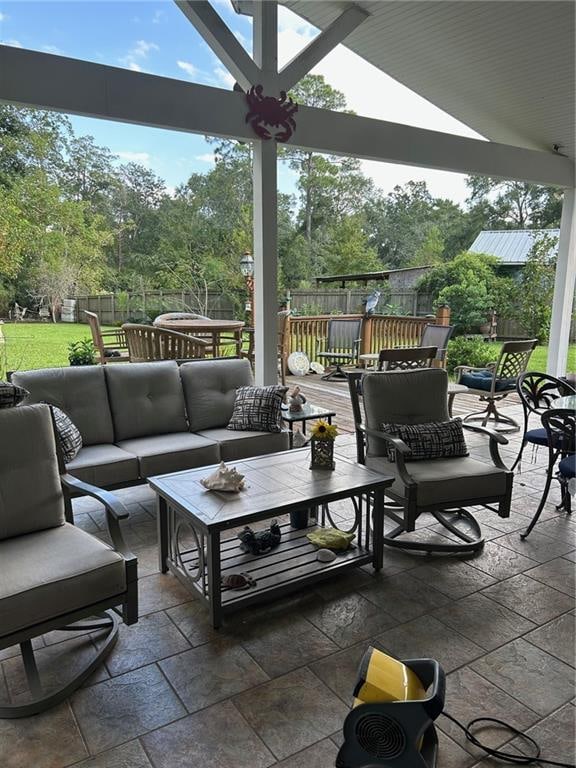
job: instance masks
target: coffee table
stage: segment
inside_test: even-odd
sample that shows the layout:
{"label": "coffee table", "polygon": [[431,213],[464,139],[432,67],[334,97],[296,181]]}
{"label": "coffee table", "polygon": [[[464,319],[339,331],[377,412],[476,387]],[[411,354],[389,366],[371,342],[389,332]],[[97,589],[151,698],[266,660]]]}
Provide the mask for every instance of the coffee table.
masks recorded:
{"label": "coffee table", "polygon": [[[383,566],[384,491],[394,482],[392,476],[376,473],[342,456],[335,455],[336,470],[309,470],[310,452],[305,448],[234,462],[233,466],[246,477],[246,489],[238,493],[207,491],[199,481],[215,470],[213,466],[153,477],[148,482],[156,492],[158,505],[159,558],[161,573],[171,572],[186,586],[198,592],[209,608],[212,625],[218,629],[225,613],[247,605],[265,601],[313,582],[332,577],[344,569],[370,563],[378,571]],[[269,553],[256,556],[242,552],[234,529],[286,515],[292,511],[309,508],[320,525],[325,522],[331,525],[330,503],[349,498],[353,501],[355,520],[349,529],[356,533],[353,547],[328,564],[316,560],[316,550],[305,534],[318,526],[314,523],[307,529],[295,530],[287,523],[281,524],[282,536],[280,545]],[[243,592],[222,588],[221,578],[232,573],[248,573],[257,583]],[[372,505],[367,504],[367,493],[371,493]]]}

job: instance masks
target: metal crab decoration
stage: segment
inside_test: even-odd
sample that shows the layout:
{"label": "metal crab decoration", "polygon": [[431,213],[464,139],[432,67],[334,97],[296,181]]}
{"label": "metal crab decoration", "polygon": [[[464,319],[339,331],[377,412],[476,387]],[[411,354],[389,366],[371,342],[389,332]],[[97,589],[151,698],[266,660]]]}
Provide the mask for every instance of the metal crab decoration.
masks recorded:
{"label": "metal crab decoration", "polygon": [[[296,124],[292,116],[298,111],[298,104],[288,97],[285,91],[280,91],[280,98],[269,96],[263,96],[263,85],[255,85],[247,92],[246,97],[250,110],[246,117],[246,122],[250,122],[253,129],[260,138],[267,140],[273,138],[279,142],[285,142],[289,139],[296,128]],[[283,129],[275,133],[271,132],[271,128]]]}

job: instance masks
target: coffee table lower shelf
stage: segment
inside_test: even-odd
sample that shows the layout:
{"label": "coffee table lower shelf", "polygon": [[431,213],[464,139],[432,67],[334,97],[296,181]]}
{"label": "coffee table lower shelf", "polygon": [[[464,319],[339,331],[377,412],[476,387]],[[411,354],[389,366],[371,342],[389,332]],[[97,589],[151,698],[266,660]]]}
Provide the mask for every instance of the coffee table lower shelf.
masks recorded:
{"label": "coffee table lower shelf", "polygon": [[[257,603],[262,603],[273,597],[291,592],[308,583],[316,582],[333,576],[343,569],[374,562],[373,552],[355,541],[349,550],[340,554],[330,563],[317,561],[317,548],[306,539],[306,534],[318,528],[316,524],[303,529],[294,529],[288,524],[281,525],[282,537],[280,545],[266,554],[254,555],[243,552],[236,537],[222,540],[220,544],[220,577],[235,573],[247,574],[256,582],[254,586],[239,591],[220,587],[220,613],[224,614]],[[202,599],[212,608],[214,601],[209,589],[209,567],[207,562],[199,563],[198,548],[178,552],[177,556],[168,558],[167,567],[184,585],[197,591]],[[220,616],[213,614],[213,622],[216,627],[219,623]]]}

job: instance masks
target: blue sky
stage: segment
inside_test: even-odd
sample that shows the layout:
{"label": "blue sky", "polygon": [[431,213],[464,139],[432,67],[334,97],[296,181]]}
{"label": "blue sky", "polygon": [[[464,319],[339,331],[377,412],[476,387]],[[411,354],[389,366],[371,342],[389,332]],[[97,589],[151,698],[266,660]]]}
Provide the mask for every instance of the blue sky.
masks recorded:
{"label": "blue sky", "polygon": [[[0,0],[0,39],[3,43],[229,89],[234,85],[231,77],[172,0],[143,1],[139,0],[69,0],[65,2],[49,0]],[[330,84],[344,92],[350,106],[359,114],[475,137],[475,133],[340,46],[312,71],[324,75]],[[135,160],[152,169],[172,188],[185,181],[192,172],[204,172],[212,166],[212,147],[200,136],[73,116],[72,121],[77,134],[91,134],[99,144],[107,146],[124,161]],[[462,176],[387,164],[365,162],[362,169],[386,192],[410,179],[426,179],[433,194],[461,201],[467,196]],[[285,9],[279,8],[279,62],[288,60],[316,34],[316,30]],[[251,19],[235,14],[228,0],[215,0],[214,5],[239,40],[250,50]],[[294,176],[282,165],[279,170],[279,186],[283,191],[294,192]],[[375,91],[380,95],[379,101],[373,98]]]}

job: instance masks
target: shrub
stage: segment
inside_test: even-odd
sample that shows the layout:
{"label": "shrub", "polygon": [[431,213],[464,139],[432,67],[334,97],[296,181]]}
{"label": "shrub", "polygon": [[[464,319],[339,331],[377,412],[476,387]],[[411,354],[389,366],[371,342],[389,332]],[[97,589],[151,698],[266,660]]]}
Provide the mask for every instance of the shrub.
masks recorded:
{"label": "shrub", "polygon": [[480,337],[467,337],[461,336],[450,341],[448,345],[446,366],[449,374],[453,374],[456,367],[462,365],[467,365],[475,367],[484,367],[491,362],[495,362],[498,356],[499,350],[491,344],[486,342]]}
{"label": "shrub", "polygon": [[95,364],[95,348],[90,338],[75,342],[71,342],[68,346],[68,358],[71,366],[90,365]]}

